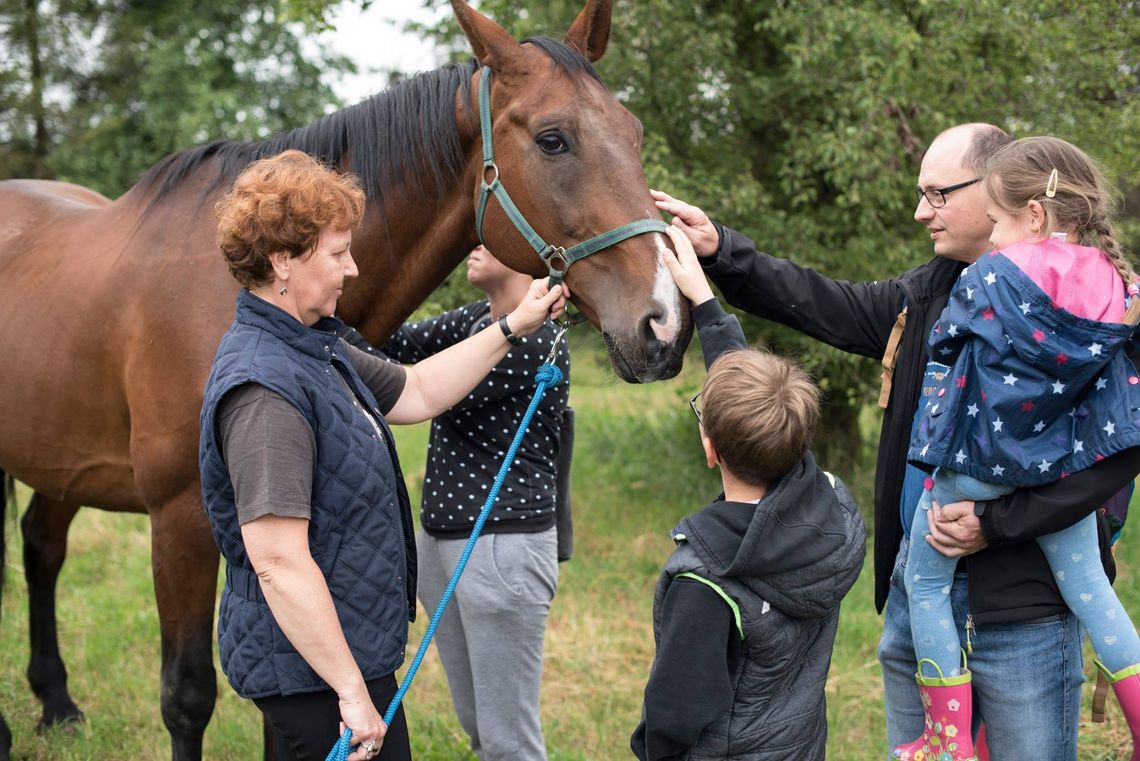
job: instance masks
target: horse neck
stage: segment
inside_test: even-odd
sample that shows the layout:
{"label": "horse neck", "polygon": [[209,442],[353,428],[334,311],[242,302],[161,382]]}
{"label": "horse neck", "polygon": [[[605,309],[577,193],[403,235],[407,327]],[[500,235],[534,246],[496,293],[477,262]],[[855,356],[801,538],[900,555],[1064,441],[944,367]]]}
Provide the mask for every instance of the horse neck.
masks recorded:
{"label": "horse neck", "polygon": [[354,327],[373,345],[382,344],[445,279],[479,241],[476,233],[473,193],[481,160],[476,123],[459,107],[457,94],[459,136],[465,158],[464,168],[441,192],[433,187],[416,189],[414,182],[404,182],[392,188],[383,188],[369,202],[362,225],[354,234],[352,248],[360,273],[348,288],[338,307],[338,316]]}

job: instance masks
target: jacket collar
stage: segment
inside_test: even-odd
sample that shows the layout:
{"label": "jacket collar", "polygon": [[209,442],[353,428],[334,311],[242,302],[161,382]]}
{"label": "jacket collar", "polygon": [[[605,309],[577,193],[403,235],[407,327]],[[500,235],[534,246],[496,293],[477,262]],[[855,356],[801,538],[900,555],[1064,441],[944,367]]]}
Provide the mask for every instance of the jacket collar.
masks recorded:
{"label": "jacket collar", "polygon": [[247,288],[242,288],[237,297],[236,322],[264,330],[300,352],[323,362],[331,362],[338,337],[338,331],[343,325],[338,318],[322,318],[310,328],[283,310],[253,294]]}

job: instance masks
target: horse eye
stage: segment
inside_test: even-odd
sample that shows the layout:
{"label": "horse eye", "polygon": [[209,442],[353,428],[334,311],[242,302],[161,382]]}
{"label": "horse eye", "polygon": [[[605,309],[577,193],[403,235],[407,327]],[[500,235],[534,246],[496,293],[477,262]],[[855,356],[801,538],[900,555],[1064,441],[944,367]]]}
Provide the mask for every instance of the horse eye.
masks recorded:
{"label": "horse eye", "polygon": [[554,155],[566,152],[568,148],[566,141],[556,132],[548,132],[540,135],[536,138],[536,142],[542,151],[549,155]]}

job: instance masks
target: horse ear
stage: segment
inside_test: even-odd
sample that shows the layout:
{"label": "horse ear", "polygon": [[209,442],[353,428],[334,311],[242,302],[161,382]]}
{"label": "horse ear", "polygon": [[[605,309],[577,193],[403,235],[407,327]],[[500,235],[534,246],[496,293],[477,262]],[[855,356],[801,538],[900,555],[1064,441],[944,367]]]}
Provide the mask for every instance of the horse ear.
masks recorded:
{"label": "horse ear", "polygon": [[565,43],[578,51],[591,62],[599,60],[605,52],[608,42],[611,26],[612,0],[588,0],[586,7],[581,11],[563,39]]}
{"label": "horse ear", "polygon": [[456,18],[473,49],[475,56],[481,63],[501,72],[509,68],[506,64],[521,47],[517,41],[505,30],[490,18],[469,6],[466,0],[450,0]]}

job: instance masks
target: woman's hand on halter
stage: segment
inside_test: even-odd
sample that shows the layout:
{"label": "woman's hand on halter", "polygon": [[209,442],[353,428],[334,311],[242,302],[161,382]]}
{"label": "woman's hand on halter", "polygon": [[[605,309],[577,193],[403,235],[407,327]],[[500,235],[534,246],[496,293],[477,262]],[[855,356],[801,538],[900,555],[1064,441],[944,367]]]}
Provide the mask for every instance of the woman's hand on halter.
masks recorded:
{"label": "woman's hand on halter", "polygon": [[705,212],[697,207],[675,198],[661,191],[651,190],[650,192],[658,209],[673,215],[672,225],[682,231],[692,243],[697,256],[711,256],[717,253],[720,246],[720,234]]}
{"label": "woman's hand on halter", "polygon": [[337,697],[341,717],[340,730],[341,735],[347,726],[353,729],[352,743],[357,744],[355,751],[348,755],[347,761],[367,761],[375,756],[382,744],[387,728],[372,701],[367,689],[363,689],[358,693]]}
{"label": "woman's hand on halter", "polygon": [[513,334],[520,336],[529,336],[539,329],[548,318],[559,319],[565,311],[566,299],[570,295],[565,283],[557,284],[550,289],[546,276],[533,281],[526,295],[515,309],[507,317],[508,324]]}

